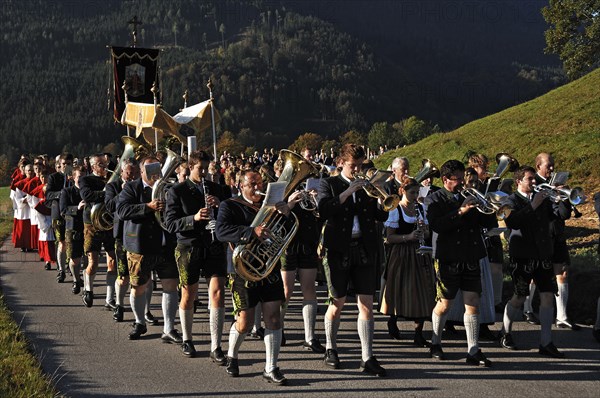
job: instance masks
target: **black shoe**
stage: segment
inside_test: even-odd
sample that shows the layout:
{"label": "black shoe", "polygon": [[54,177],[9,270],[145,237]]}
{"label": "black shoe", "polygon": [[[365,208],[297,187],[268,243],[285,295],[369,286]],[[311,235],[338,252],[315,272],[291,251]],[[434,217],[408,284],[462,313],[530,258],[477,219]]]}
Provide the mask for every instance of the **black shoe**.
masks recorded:
{"label": "black shoe", "polygon": [[250,333],[250,336],[254,338],[263,339],[264,337],[264,329],[265,328],[261,327]]}
{"label": "black shoe", "polygon": [[311,351],[315,353],[319,353],[321,354],[326,352],[325,347],[322,346],[318,339],[314,338],[316,339],[313,339],[309,342],[304,341],[303,343],[303,347],[307,350]]}
{"label": "black shoe", "polygon": [[422,333],[418,332],[415,332],[414,343],[415,346],[420,347],[430,348],[431,346],[431,344],[423,337]]}
{"label": "black shoe", "polygon": [[389,335],[392,339],[399,340],[401,339],[400,332],[397,325],[396,320],[395,318],[389,318],[387,322],[388,331]]}
{"label": "black shoe", "polygon": [[556,320],[556,325],[558,328],[569,329],[576,331],[580,330],[581,328],[580,326],[574,323],[567,319],[568,320],[560,321]]}
{"label": "black shoe", "polygon": [[45,266],[45,270],[51,270],[52,268],[51,264],[50,262],[46,262]]}
{"label": "black shoe", "polygon": [[361,360],[360,366],[363,370],[363,372],[373,375],[376,375],[380,377],[385,377],[386,373],[385,369],[381,367],[376,358],[374,356],[370,358],[365,362]]}
{"label": "black shoe", "polygon": [[454,325],[450,324],[446,324],[444,328],[444,331],[451,334],[458,334],[458,332],[455,327]]}
{"label": "black shoe", "polygon": [[115,300],[110,300],[109,302],[105,302],[104,307],[107,311],[113,311],[113,313],[116,309],[117,308]]}
{"label": "black shoe", "polygon": [[337,351],[333,349],[327,349],[324,358],[324,364],[328,367],[334,369],[339,369],[340,365],[340,362]]}
{"label": "black shoe", "polygon": [[211,360],[215,363],[220,366],[222,366],[226,365],[227,361],[227,360],[221,348],[222,347],[217,347],[216,349],[209,354]]}
{"label": "black shoe", "polygon": [[481,350],[478,350],[476,354],[471,356],[472,355],[467,354],[466,360],[466,364],[476,366],[490,367],[492,366],[492,362],[485,357]]}
{"label": "black shoe", "polygon": [[227,356],[226,359],[226,373],[232,377],[237,377],[239,376],[239,372],[238,359]]}
{"label": "black shoe", "polygon": [[66,277],[66,275],[64,271],[59,271],[56,277],[57,283],[63,283]]}
{"label": "black shoe", "polygon": [[561,352],[556,348],[552,342],[551,342],[543,348],[540,344],[539,349],[539,354],[555,358],[564,358],[565,354]]}
{"label": "black shoe", "polygon": [[504,313],[505,309],[505,304],[500,303],[500,304],[495,305],[495,313],[502,314]]}
{"label": "black shoe", "polygon": [[186,340],[188,341],[183,341],[181,347],[183,355],[189,358],[194,358],[196,355],[196,350],[191,340]]}
{"label": "black shoe", "polygon": [[133,328],[133,329],[129,334],[128,338],[130,339],[128,340],[137,340],[139,339],[141,335],[145,334],[147,332],[147,328],[146,325],[143,325],[138,323],[134,323]]}
{"label": "black shoe", "polygon": [[113,319],[117,322],[122,322],[123,320],[124,309],[122,306],[118,305],[117,305],[113,313]]}
{"label": "black shoe", "polygon": [[149,312],[148,311],[145,315],[145,319],[150,325],[155,326],[159,324],[158,320]]}
{"label": "black shoe", "polygon": [[600,329],[593,329],[592,332],[593,337],[597,340],[596,341],[600,343]]}
{"label": "black shoe", "polygon": [[537,318],[533,312],[526,312],[524,313],[525,321],[533,325],[539,325],[540,323],[539,319]]}
{"label": "black shoe", "polygon": [[282,385],[282,386],[287,384],[287,380],[278,367],[272,371],[267,373],[265,370],[263,373],[263,378],[270,383],[273,383],[278,385]]}
{"label": "black shoe", "polygon": [[488,325],[480,325],[479,338],[480,340],[487,341],[497,341],[498,337],[489,329]]}
{"label": "black shoe", "polygon": [[75,294],[75,295],[80,293],[81,291],[81,289],[80,284],[75,281],[74,281],[72,285],[72,293]]}
{"label": "black shoe", "polygon": [[518,349],[510,333],[506,333],[500,338],[500,343],[502,347],[511,350],[516,350]]}
{"label": "black shoe", "polygon": [[180,344],[184,343],[179,333],[175,328],[168,333],[164,333],[161,335],[161,339],[163,343]]}
{"label": "black shoe", "polygon": [[445,360],[445,356],[444,353],[440,344],[432,344],[430,348],[430,355],[433,359],[434,358],[441,360]]}
{"label": "black shoe", "polygon": [[195,299],[193,303],[193,312],[196,313],[198,308],[202,306],[202,302],[198,299]]}
{"label": "black shoe", "polygon": [[93,306],[94,295],[92,291],[84,291],[83,295],[82,296],[82,300],[85,306],[89,308]]}

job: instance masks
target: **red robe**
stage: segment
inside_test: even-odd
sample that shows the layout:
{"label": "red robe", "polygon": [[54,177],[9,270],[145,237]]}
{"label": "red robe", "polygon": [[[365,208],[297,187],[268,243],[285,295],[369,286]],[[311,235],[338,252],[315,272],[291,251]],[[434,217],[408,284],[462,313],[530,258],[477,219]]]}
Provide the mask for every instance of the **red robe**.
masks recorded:
{"label": "red robe", "polygon": [[[37,225],[30,221],[30,227],[31,231],[30,236],[30,247],[36,250],[38,249],[39,235],[39,229]],[[32,177],[28,184],[25,187],[24,191],[30,195],[32,195],[34,190],[41,185],[41,180],[36,176]],[[31,212],[35,211],[31,208]],[[31,217],[35,216],[31,213]]]}
{"label": "red robe", "polygon": [[[29,217],[21,219],[16,219],[13,230],[15,248],[31,249],[30,242],[31,226]],[[14,184],[15,191],[18,189],[24,192],[25,186],[30,182],[31,178],[22,178]]]}
{"label": "red robe", "polygon": [[[56,251],[53,232],[40,233],[38,244],[38,252],[40,260],[46,262],[56,262]],[[35,211],[39,212],[38,217],[39,218],[45,217],[45,221],[51,225],[51,210],[45,204],[45,194],[43,190],[44,185],[40,184],[32,191],[32,195],[40,199],[38,203],[35,207]],[[47,237],[44,239],[41,237]]]}

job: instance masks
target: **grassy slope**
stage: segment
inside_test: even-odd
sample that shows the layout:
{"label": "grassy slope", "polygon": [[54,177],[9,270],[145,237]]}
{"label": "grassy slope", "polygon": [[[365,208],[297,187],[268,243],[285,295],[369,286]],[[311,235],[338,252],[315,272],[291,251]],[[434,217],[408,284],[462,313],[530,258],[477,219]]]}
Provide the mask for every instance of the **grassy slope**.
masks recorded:
{"label": "grassy slope", "polygon": [[535,99],[470,123],[448,133],[435,134],[413,145],[384,154],[376,162],[378,167],[386,168],[395,156],[407,156],[411,162],[413,174],[417,172],[422,158],[430,158],[440,166],[447,159],[462,159],[468,150],[484,153],[492,159],[497,152],[509,152],[522,164],[533,165],[535,157],[540,151],[549,152],[554,155],[558,170],[571,172],[570,183],[584,186],[587,193],[597,191],[600,186],[600,175],[597,171],[600,167],[600,68],[584,77]]}
{"label": "grassy slope", "polygon": [[[52,397],[58,395],[50,382],[50,377],[44,375],[36,358],[32,354],[25,337],[13,319],[10,311],[6,306],[3,295],[0,288],[0,397]],[[9,187],[0,187],[0,243],[11,234],[13,214],[9,196]]]}

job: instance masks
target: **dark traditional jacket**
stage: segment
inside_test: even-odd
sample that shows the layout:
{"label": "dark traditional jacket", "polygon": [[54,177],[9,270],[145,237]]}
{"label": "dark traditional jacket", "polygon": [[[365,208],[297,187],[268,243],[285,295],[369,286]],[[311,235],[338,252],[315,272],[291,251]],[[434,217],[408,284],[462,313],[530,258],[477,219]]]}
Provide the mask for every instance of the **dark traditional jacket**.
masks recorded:
{"label": "dark traditional jacket", "polygon": [[432,242],[434,249],[434,258],[447,262],[476,262],[480,259],[487,256],[485,245],[481,233],[481,228],[492,228],[496,222],[495,215],[486,215],[473,208],[461,217],[458,212],[465,198],[461,196],[455,199],[455,195],[444,188],[442,188],[427,197],[427,217],[430,228],[434,233],[432,237]]}
{"label": "dark traditional jacket", "polygon": [[318,197],[318,208],[320,216],[326,224],[324,232],[324,246],[329,250],[341,253],[347,253],[350,248],[354,215],[358,217],[363,243],[367,252],[375,254],[382,238],[376,226],[376,221],[384,222],[388,218],[388,213],[381,209],[376,199],[371,197],[362,189],[355,192],[356,203],[351,196],[341,205],[339,195],[349,187],[349,183],[340,175],[321,180]]}
{"label": "dark traditional jacket", "polygon": [[151,191],[145,193],[142,178],[126,183],[118,198],[116,209],[118,217],[124,222],[123,243],[125,250],[134,253],[148,255],[158,255],[163,253],[163,245],[169,238],[168,234],[164,234],[163,230],[156,218],[154,211],[145,205],[151,201]]}
{"label": "dark traditional jacket", "polygon": [[555,220],[567,218],[571,211],[564,207],[554,206],[552,202],[548,199],[544,200],[540,206],[534,210],[529,199],[525,197],[518,191],[509,196],[507,203],[513,208],[511,213],[505,220],[506,226],[511,229],[509,241],[509,253],[511,258],[527,259],[550,260],[552,259],[554,245],[551,230],[551,222]]}
{"label": "dark traditional jacket", "polygon": [[79,181],[81,196],[86,203],[84,211],[84,223],[89,224],[91,223],[90,215],[92,206],[96,203],[100,203],[104,202],[105,193],[104,189],[107,182],[103,178],[92,174],[81,177]]}
{"label": "dark traditional jacket", "polygon": [[61,218],[60,203],[61,190],[65,187],[65,177],[63,173],[59,172],[56,172],[49,175],[48,180],[46,191],[45,195],[47,204],[49,204],[51,211],[51,216],[52,220],[56,220]]}
{"label": "dark traditional jacket", "polygon": [[[78,209],[78,206],[82,199],[80,193],[80,189],[75,185],[61,190],[59,207],[61,216],[65,218],[65,230],[73,230],[83,234],[83,209]],[[83,239],[83,235],[81,235],[81,240]]]}
{"label": "dark traditional jacket", "polygon": [[115,238],[122,239],[123,235],[123,222],[118,216],[116,212],[118,197],[123,188],[122,187],[122,179],[117,180],[107,184],[106,186],[104,202],[106,207],[107,211],[113,214],[113,218],[114,222],[113,227],[113,237]]}
{"label": "dark traditional jacket", "polygon": [[[171,233],[176,234],[178,243],[188,245],[199,247],[207,247],[211,244],[212,238],[210,231],[206,230],[207,220],[194,221],[194,215],[202,208],[206,207],[205,196],[189,178],[186,181],[175,185],[170,189],[167,197],[165,221],[167,229]],[[218,184],[206,180],[204,184],[209,195],[217,196],[221,202],[226,199],[222,186]]]}

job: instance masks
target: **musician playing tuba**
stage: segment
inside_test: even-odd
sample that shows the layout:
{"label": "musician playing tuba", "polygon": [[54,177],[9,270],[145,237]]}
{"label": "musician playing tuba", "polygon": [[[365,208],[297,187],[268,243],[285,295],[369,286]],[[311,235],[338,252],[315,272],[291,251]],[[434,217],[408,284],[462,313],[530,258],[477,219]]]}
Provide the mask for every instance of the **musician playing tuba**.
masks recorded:
{"label": "musician playing tuba", "polygon": [[188,357],[194,357],[196,352],[192,339],[192,333],[194,300],[197,296],[200,275],[207,281],[210,300],[210,326],[211,336],[210,359],[218,365],[225,365],[225,357],[221,347],[221,338],[225,313],[224,306],[226,267],[225,249],[223,244],[215,239],[207,227],[214,218],[214,213],[226,196],[220,184],[206,180],[211,158],[205,151],[192,151],[188,157],[189,177],[171,188],[167,197],[165,220],[167,231],[177,235],[177,246],[175,254],[180,277],[181,295],[179,310],[183,334],[182,354]]}
{"label": "musician playing tuba", "polygon": [[103,244],[107,255],[107,288],[109,293],[106,297],[106,304],[107,308],[114,309],[114,298],[110,295],[114,295],[114,283],[116,279],[116,269],[114,248],[115,242],[110,230],[97,230],[92,223],[91,216],[91,210],[94,203],[104,203],[107,172],[107,165],[104,154],[96,154],[90,157],[90,162],[92,174],[85,176],[80,179],[80,193],[82,198],[86,203],[84,211],[84,252],[88,258],[88,266],[84,273],[84,285],[83,302],[86,307],[92,307],[94,298],[93,290],[94,280],[98,267],[98,258],[100,250]]}
{"label": "musician playing tuba", "polygon": [[379,236],[376,232],[376,221],[384,222],[388,215],[382,208],[377,199],[368,195],[363,188],[369,181],[354,177],[360,170],[365,157],[364,149],[354,144],[345,144],[342,149],[340,155],[341,174],[321,180],[318,198],[318,212],[326,223],[324,231],[324,246],[327,250],[325,270],[331,302],[325,316],[325,329],[327,340],[324,362],[327,367],[337,369],[340,365],[336,344],[341,312],[345,304],[349,282],[353,283],[356,293],[359,311],[358,326],[362,354],[361,367],[366,373],[383,377],[386,373],[372,353],[372,344],[374,328],[373,313],[373,296],[376,290],[377,268],[376,256]]}
{"label": "musician playing tuba", "polygon": [[[263,378],[270,383],[281,385],[287,384],[287,380],[278,367],[277,363],[282,336],[280,307],[285,298],[279,265],[264,278],[257,281],[248,281],[230,268],[230,281],[234,310],[237,315],[237,320],[232,325],[229,334],[229,347],[226,360],[226,372],[233,377],[239,377],[238,352],[242,343],[254,324],[255,307],[260,302],[262,306],[263,316],[265,323],[264,339],[266,352],[266,364],[263,374]],[[217,217],[216,236],[218,240],[229,243],[227,254],[229,263],[235,248],[255,240],[263,242],[273,238],[272,233],[263,223],[259,225],[251,227],[263,202],[263,181],[260,174],[251,170],[244,170],[241,175],[240,197],[229,199],[221,203]],[[281,202],[275,207],[284,214],[289,214],[289,208],[287,203]]]}

